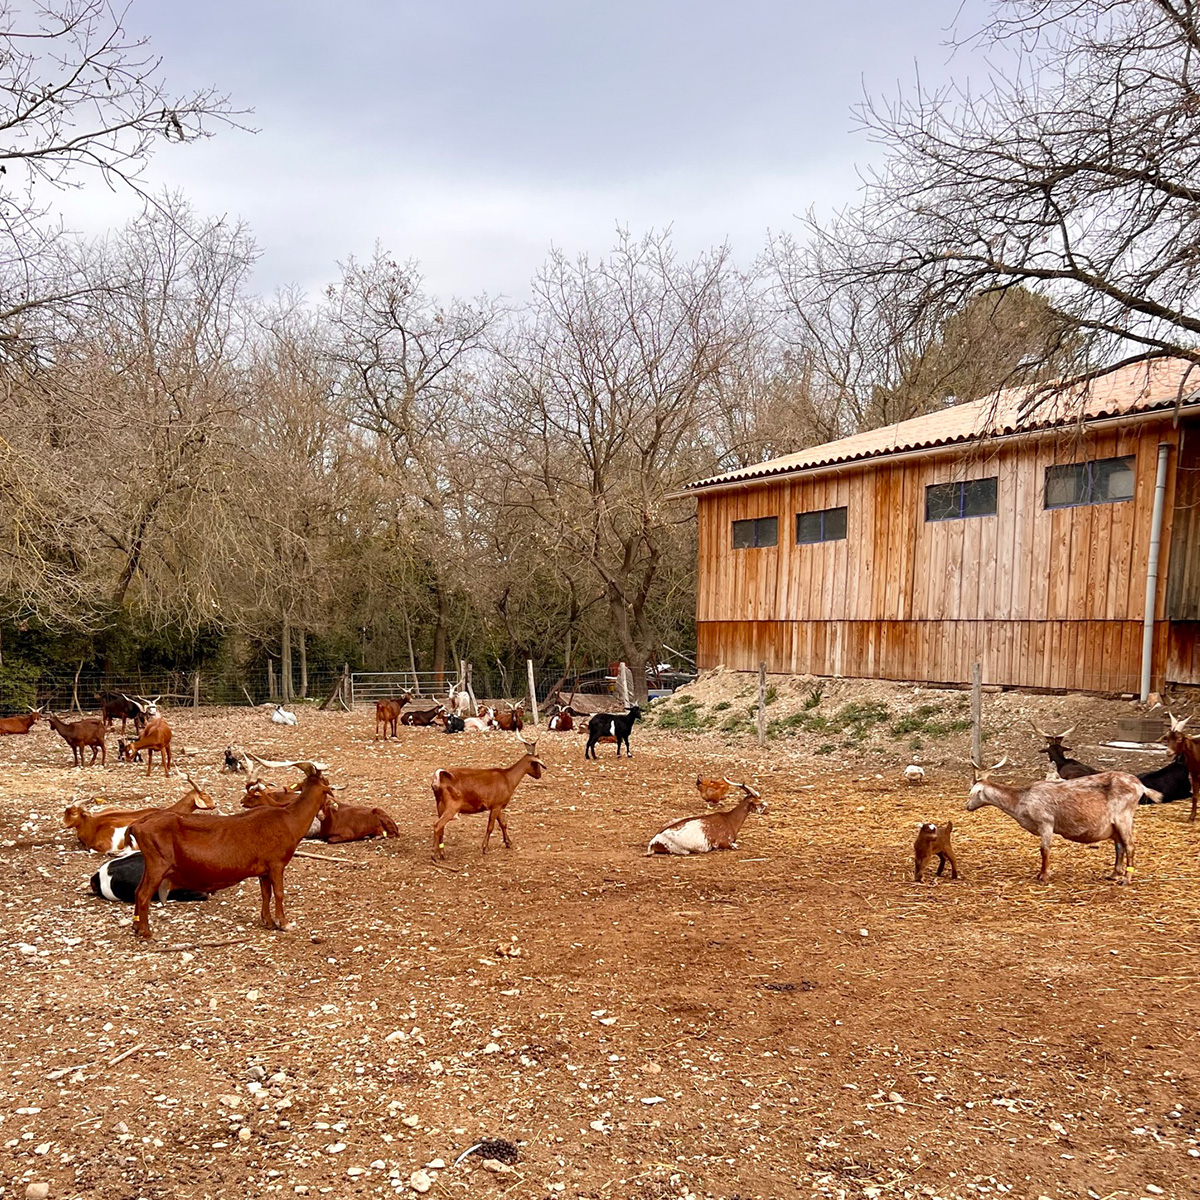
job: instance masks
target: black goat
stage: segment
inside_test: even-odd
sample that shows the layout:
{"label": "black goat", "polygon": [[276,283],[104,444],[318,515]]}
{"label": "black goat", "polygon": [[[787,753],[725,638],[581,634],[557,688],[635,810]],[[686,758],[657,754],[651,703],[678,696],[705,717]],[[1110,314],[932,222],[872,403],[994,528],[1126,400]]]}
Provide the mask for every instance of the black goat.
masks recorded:
{"label": "black goat", "polygon": [[1065,780],[1076,779],[1101,773],[1099,770],[1066,755],[1064,745],[1065,740],[1077,727],[1073,725],[1060,734],[1050,734],[1039,728],[1031,721],[1030,723],[1036,732],[1045,739],[1047,744],[1040,752],[1046,754],[1053,763],[1060,779]]}
{"label": "black goat", "polygon": [[632,757],[629,742],[630,733],[634,722],[642,717],[640,707],[636,704],[631,706],[627,712],[622,714],[598,713],[591,717],[588,724],[588,741],[585,750],[585,758],[596,758],[595,747],[601,738],[611,736],[615,738],[617,745],[617,757],[620,757],[621,744],[624,743],[628,757]]}
{"label": "black goat", "polygon": [[456,714],[447,714],[444,721],[445,731],[448,734],[457,734],[465,731],[465,721],[463,717]]}
{"label": "black goat", "polygon": [[148,720],[143,705],[119,692],[104,691],[97,694],[101,708],[101,717],[106,727],[111,726],[116,718],[122,719],[122,734],[126,733],[127,721],[132,720],[136,731],[140,733]]}
{"label": "black goat", "polygon": [[224,765],[222,769],[223,773],[239,773],[246,772],[247,768],[246,762],[240,757],[235,747],[231,745],[226,748],[224,754]]}
{"label": "black goat", "polygon": [[[1191,795],[1190,775],[1185,757],[1180,753],[1168,765],[1138,775],[1139,779],[1149,788],[1161,793],[1163,803],[1189,799]],[[1138,803],[1152,803],[1147,797],[1143,797]]]}
{"label": "black goat", "polygon": [[[135,893],[142,879],[145,867],[143,855],[138,851],[108,861],[92,876],[90,882],[93,894],[106,900],[134,904]],[[208,900],[208,894],[184,889],[171,889],[165,898],[170,901],[193,902]]]}

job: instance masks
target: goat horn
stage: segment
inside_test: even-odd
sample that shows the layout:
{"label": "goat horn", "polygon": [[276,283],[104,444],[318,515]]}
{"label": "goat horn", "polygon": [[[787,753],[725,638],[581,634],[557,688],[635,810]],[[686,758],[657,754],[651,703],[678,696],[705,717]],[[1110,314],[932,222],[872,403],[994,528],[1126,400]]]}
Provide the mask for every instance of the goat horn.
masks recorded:
{"label": "goat horn", "polygon": [[736,785],[743,790],[749,798],[760,798],[760,793],[758,792],[747,784],[743,782]]}
{"label": "goat horn", "polygon": [[1077,722],[1071,726],[1060,734],[1056,735],[1060,741],[1066,739],[1077,728],[1078,722]]}
{"label": "goat horn", "polygon": [[1029,723],[1038,735],[1048,740],[1052,738],[1053,735],[1047,733],[1035,724],[1032,719],[1028,719]]}
{"label": "goat horn", "polygon": [[1008,759],[1006,755],[992,766],[987,769],[990,773],[996,771],[1008,764]]}
{"label": "goat horn", "polygon": [[328,768],[328,764],[305,760],[297,760],[286,765],[294,766],[303,771],[306,777],[311,777],[322,772]]}

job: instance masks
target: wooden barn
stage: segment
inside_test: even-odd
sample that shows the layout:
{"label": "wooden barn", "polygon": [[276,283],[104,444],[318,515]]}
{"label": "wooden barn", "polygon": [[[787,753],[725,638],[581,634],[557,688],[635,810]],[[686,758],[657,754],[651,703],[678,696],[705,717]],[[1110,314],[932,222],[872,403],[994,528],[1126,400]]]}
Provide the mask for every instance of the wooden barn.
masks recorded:
{"label": "wooden barn", "polygon": [[[699,575],[697,610],[699,665],[751,670],[764,660],[771,672],[938,682],[965,682],[979,660],[986,684],[1130,694],[1169,683],[1200,685],[1200,370],[1174,359],[1116,369],[1084,388],[1032,396],[1025,390],[1007,392],[698,481],[687,490],[698,499]],[[1152,621],[1144,621],[1150,589]]]}

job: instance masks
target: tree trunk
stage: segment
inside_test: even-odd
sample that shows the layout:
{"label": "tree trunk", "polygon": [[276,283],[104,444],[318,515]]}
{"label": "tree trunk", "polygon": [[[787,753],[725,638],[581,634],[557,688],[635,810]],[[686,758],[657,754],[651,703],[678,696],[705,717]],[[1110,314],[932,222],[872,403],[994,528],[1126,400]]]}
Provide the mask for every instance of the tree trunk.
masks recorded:
{"label": "tree trunk", "polygon": [[420,695],[420,689],[410,623],[406,604],[403,609],[403,614],[410,668],[413,679],[413,691],[415,695]]}
{"label": "tree trunk", "polygon": [[641,649],[630,625],[630,614],[620,589],[611,583],[606,587],[613,627],[625,661],[632,675],[633,703],[645,706],[648,702],[648,686],[645,667],[648,661],[648,653]]}
{"label": "tree trunk", "polygon": [[433,670],[437,687],[441,689],[445,684],[445,673],[447,642],[447,606],[442,589],[439,585],[436,589],[437,610],[433,644]]}
{"label": "tree trunk", "polygon": [[300,676],[300,699],[308,698],[308,680],[307,657],[306,632],[302,627],[298,633]]}
{"label": "tree trunk", "polygon": [[280,690],[282,703],[286,704],[292,700],[292,652],[290,619],[285,615],[282,622],[281,638]]}

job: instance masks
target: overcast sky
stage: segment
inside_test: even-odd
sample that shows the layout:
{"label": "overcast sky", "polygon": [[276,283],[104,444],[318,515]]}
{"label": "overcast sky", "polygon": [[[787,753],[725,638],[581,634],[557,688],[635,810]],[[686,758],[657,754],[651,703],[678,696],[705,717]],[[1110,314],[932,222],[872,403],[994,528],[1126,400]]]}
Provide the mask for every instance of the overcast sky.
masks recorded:
{"label": "overcast sky", "polygon": [[[752,261],[771,230],[787,231],[810,205],[822,211],[854,199],[857,167],[879,153],[854,127],[851,108],[866,90],[876,95],[911,88],[918,67],[927,84],[980,69],[979,63],[945,48],[948,30],[978,25],[984,0],[739,0],[424,0],[276,0],[133,0],[126,26],[150,36],[175,92],[214,84],[247,109],[257,133],[222,132],[208,143],[160,150],[148,177],[157,186],[180,187],[203,214],[239,216],[250,223],[263,254],[254,282],[263,292],[292,283],[314,292],[336,276],[336,264],[350,253],[367,254],[377,239],[396,257],[420,259],[431,290],[441,295],[487,292],[520,298],[551,243],[571,252],[607,250],[618,222],[637,232],[668,225],[689,253],[728,239],[740,261]],[[91,185],[66,208],[71,225],[92,232],[122,221],[131,203]]]}

